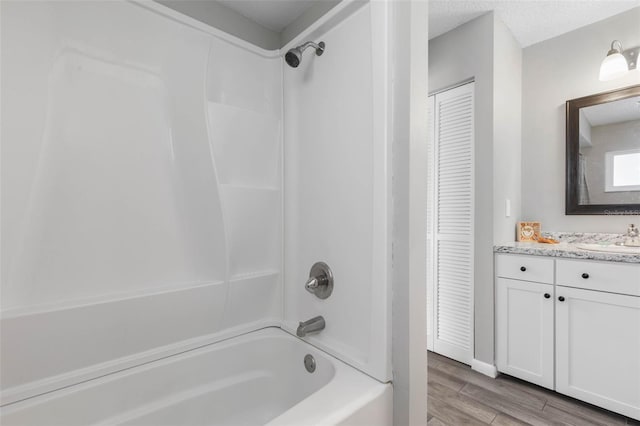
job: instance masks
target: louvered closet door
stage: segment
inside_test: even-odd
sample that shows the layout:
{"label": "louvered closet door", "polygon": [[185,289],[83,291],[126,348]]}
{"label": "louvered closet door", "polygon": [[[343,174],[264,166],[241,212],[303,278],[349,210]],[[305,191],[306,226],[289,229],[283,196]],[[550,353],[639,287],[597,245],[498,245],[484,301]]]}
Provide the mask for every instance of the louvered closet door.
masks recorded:
{"label": "louvered closet door", "polygon": [[474,87],[473,82],[435,95],[435,103],[435,264],[436,281],[435,286],[435,316],[436,320],[434,346],[435,351],[464,363],[470,364],[473,357],[473,219],[474,208],[473,173],[474,110],[473,93]]}

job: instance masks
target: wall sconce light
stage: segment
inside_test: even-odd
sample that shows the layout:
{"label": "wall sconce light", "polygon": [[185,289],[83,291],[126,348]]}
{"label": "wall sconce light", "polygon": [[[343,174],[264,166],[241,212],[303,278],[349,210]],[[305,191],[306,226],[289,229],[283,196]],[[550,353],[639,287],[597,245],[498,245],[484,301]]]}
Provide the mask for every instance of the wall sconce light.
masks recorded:
{"label": "wall sconce light", "polygon": [[640,46],[631,49],[623,50],[621,42],[615,39],[611,44],[611,48],[602,62],[599,77],[600,81],[606,81],[621,77],[631,70],[636,69],[638,54],[640,51]]}

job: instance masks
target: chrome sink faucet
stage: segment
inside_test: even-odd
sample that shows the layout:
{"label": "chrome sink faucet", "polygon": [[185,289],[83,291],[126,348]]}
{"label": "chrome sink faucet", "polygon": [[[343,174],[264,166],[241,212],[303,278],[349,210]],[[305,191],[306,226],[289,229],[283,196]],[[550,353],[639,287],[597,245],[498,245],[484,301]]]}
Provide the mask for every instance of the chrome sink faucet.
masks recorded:
{"label": "chrome sink faucet", "polygon": [[630,224],[627,230],[627,233],[623,236],[625,237],[623,245],[625,246],[635,247],[640,246],[640,231],[634,224]]}
{"label": "chrome sink faucet", "polygon": [[309,333],[321,331],[325,328],[325,319],[321,316],[317,316],[313,318],[303,322],[299,322],[299,325],[295,334],[299,337],[305,337]]}

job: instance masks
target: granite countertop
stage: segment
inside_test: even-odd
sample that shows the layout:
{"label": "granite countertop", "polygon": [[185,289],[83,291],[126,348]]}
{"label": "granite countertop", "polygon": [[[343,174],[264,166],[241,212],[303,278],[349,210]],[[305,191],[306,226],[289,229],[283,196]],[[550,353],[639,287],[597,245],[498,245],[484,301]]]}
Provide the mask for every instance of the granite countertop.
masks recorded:
{"label": "granite countertop", "polygon": [[543,236],[556,239],[561,242],[558,244],[548,244],[524,242],[509,242],[494,246],[494,253],[501,253],[543,256],[577,259],[631,263],[640,263],[640,254],[629,254],[606,252],[601,252],[582,249],[575,246],[578,244],[594,244],[606,242],[613,243],[622,241],[623,237],[619,234],[571,233],[558,233],[543,233]]}

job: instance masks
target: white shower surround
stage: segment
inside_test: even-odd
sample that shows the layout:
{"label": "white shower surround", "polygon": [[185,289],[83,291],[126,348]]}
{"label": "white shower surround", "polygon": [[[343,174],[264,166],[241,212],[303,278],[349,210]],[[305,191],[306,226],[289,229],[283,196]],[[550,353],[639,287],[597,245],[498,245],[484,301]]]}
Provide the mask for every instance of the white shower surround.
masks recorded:
{"label": "white shower surround", "polygon": [[[292,333],[298,322],[321,313],[327,321],[327,329],[307,341],[383,382],[390,381],[390,160],[388,94],[388,3],[342,2],[282,50],[309,38],[322,38],[328,45],[323,58],[313,58],[308,51],[299,70],[283,69],[282,53],[265,51],[152,2],[119,2],[3,4],[2,309],[2,405],[162,358],[265,327],[279,326]],[[334,269],[336,288],[328,301],[319,301],[302,289],[312,262],[326,260]]]}
{"label": "white shower surround", "polygon": [[[284,218],[285,228],[284,251],[284,328],[294,333],[298,321],[318,315],[324,315],[328,325],[323,332],[308,338],[310,342],[382,381],[391,381],[390,330],[391,292],[391,180],[388,93],[389,65],[387,32],[388,2],[347,2],[344,9],[331,11],[348,15],[337,23],[327,16],[284,47],[283,52],[305,40],[325,41],[326,49],[320,58],[307,51],[299,68],[284,68]],[[324,260],[332,269],[336,280],[332,296],[325,300],[316,299],[303,288],[312,264]]]}

